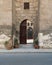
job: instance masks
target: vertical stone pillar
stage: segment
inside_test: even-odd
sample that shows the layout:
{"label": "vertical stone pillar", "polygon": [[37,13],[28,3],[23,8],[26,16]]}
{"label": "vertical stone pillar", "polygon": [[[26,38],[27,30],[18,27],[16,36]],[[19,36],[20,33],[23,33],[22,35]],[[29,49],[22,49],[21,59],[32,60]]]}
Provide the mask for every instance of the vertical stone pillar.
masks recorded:
{"label": "vertical stone pillar", "polygon": [[36,16],[34,18],[34,38],[35,40],[38,36],[39,28],[39,24],[40,18],[39,20],[40,14],[40,0],[38,0],[36,1],[37,5]]}

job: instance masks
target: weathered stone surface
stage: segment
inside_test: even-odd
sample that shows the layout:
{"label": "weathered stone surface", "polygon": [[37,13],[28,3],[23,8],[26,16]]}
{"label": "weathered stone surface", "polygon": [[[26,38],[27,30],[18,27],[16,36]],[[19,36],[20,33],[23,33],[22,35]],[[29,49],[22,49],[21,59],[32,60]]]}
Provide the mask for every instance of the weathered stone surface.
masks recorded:
{"label": "weathered stone surface", "polygon": [[0,25],[6,25],[4,24],[8,25],[11,25],[12,23],[12,0],[0,0]]}
{"label": "weathered stone surface", "polygon": [[[35,19],[36,13],[37,15],[36,11],[38,11],[38,0],[13,0],[14,1],[13,6],[13,11],[14,9],[13,14],[13,21],[18,21],[17,22],[17,25],[19,29],[18,23],[19,25],[21,22],[22,21],[25,19],[28,19],[33,22],[35,21],[31,19]],[[50,26],[52,26],[51,22],[52,24],[52,6],[51,8],[52,4],[52,1],[50,0],[40,0],[40,12],[39,10],[40,14],[39,19],[40,17],[39,25],[40,31],[43,30],[49,30]],[[8,25],[12,25],[12,0],[4,0],[0,0],[0,25],[6,25],[4,24]],[[24,8],[24,2],[29,2],[30,4],[30,10],[26,10],[25,12]],[[14,22],[14,23],[15,23],[16,22]],[[19,22],[20,22],[20,23],[19,23]]]}
{"label": "weathered stone surface", "polygon": [[[23,20],[28,19],[29,21],[33,23],[33,27],[31,25],[31,27],[35,29],[32,30],[35,30],[35,32],[38,27],[36,23],[38,22],[37,20],[38,18],[37,17],[38,11],[37,13],[38,9],[38,0],[21,0],[23,1],[19,0],[13,0],[13,24],[15,24],[15,27],[18,32],[20,32],[20,25]],[[27,2],[29,2],[29,9],[26,9],[25,11],[24,7],[24,3]],[[28,27],[28,26],[27,25],[27,27]],[[35,28],[34,27],[35,25]],[[20,37],[20,34],[19,35]],[[18,38],[19,38],[19,37],[18,36]]]}
{"label": "weathered stone surface", "polygon": [[49,32],[50,26],[52,26],[52,17],[51,19],[52,15],[52,0],[40,0],[40,30],[48,30]]}
{"label": "weathered stone surface", "polygon": [[39,40],[39,44],[40,48],[52,48],[52,33],[44,35],[42,34],[44,33],[40,33],[38,34],[39,36],[38,35]]}
{"label": "weathered stone surface", "polygon": [[12,27],[11,29],[12,23],[12,0],[0,0],[0,34],[3,33],[10,35],[8,34],[12,35],[11,34]]}
{"label": "weathered stone surface", "polygon": [[39,46],[42,47],[43,47],[43,33],[39,33],[38,36]]}
{"label": "weathered stone surface", "polygon": [[[6,36],[8,35],[2,34],[0,36],[0,48],[3,48],[1,49],[5,48],[5,42],[10,40],[10,37]],[[11,42],[11,44],[12,44],[12,43]]]}
{"label": "weathered stone surface", "polygon": [[[40,3],[39,0],[7,0],[0,0],[0,34],[3,33],[9,35],[13,34],[12,33],[12,22],[13,24],[13,28],[16,28],[14,29],[18,31],[18,39],[20,35],[19,32],[20,34],[20,25],[23,20],[27,19],[31,22],[33,23],[33,27],[31,28],[33,28],[33,32],[37,32],[35,33],[39,32],[43,32],[43,34],[46,34],[52,32],[52,0],[40,0]],[[29,2],[30,6],[30,8],[26,10],[24,8],[24,2]],[[13,1],[13,4],[12,3],[12,1]],[[13,8],[12,6],[12,5],[13,5]],[[38,18],[39,16],[39,20]]]}

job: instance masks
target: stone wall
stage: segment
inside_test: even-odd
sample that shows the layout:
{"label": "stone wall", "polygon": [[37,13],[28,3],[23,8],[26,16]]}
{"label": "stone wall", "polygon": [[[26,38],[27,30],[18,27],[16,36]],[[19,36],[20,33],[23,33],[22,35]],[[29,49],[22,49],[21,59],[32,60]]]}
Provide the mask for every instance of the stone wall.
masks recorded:
{"label": "stone wall", "polygon": [[44,35],[42,34],[44,33],[39,33],[38,35],[38,39],[40,48],[52,48],[52,33],[51,33]]}
{"label": "stone wall", "polygon": [[[1,34],[1,30],[2,28],[2,32],[9,34],[9,31],[8,26],[12,26],[12,0],[0,0],[0,32]],[[10,34],[11,32],[11,27],[10,29]],[[8,32],[7,33],[7,31],[8,31]]]}
{"label": "stone wall", "polygon": [[[13,0],[13,24],[14,24],[17,31],[20,32],[20,25],[23,20],[28,19],[31,23],[32,21],[34,28],[34,30],[35,32],[38,27],[37,21],[38,23],[37,19],[38,13],[38,0]],[[29,9],[24,9],[24,4],[25,2],[29,2]]]}
{"label": "stone wall", "polygon": [[[40,9],[39,12],[40,12],[40,15],[39,18],[40,18],[40,20],[39,23],[37,22],[37,18],[38,18],[38,2],[39,0],[13,0],[13,7],[12,7],[12,0],[0,0],[0,25],[6,26],[6,27],[9,25],[9,26],[12,26],[12,8],[13,8],[13,22],[15,24],[15,27],[17,30],[20,31],[20,24],[24,19],[27,19],[32,22],[34,23],[34,30],[36,30],[38,26],[38,24],[39,24],[39,30],[40,30],[40,32],[46,32],[47,33],[47,32],[49,33],[49,32],[52,32],[52,0],[40,0]],[[24,2],[29,2],[30,3],[30,9],[29,10],[24,10]],[[7,26],[6,25],[7,25]],[[3,27],[4,28],[4,27]],[[1,28],[0,29],[1,29]]]}
{"label": "stone wall", "polygon": [[5,34],[9,36],[11,36],[12,32],[12,26],[8,25],[0,25],[0,34]]}
{"label": "stone wall", "polygon": [[39,22],[40,26],[39,24],[40,30],[41,31],[48,32],[52,32],[52,0],[40,0],[40,24]]}

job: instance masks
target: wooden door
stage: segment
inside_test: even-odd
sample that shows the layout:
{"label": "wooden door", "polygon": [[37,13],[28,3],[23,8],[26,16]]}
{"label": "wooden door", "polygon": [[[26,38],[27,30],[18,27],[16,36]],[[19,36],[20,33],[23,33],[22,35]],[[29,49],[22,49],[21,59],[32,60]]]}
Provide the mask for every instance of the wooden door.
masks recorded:
{"label": "wooden door", "polygon": [[26,20],[25,20],[21,23],[20,28],[20,44],[26,44]]}

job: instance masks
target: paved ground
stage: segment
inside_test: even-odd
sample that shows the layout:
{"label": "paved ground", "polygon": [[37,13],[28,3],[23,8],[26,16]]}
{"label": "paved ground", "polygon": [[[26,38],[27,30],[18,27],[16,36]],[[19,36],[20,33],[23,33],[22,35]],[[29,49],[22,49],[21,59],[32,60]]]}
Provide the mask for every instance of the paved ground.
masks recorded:
{"label": "paved ground", "polygon": [[0,49],[0,53],[14,53],[23,52],[28,53],[26,52],[30,53],[28,52],[33,53],[38,52],[36,53],[40,52],[38,53],[50,52],[52,53],[52,49],[40,49],[28,48],[30,49],[24,48],[20,48],[16,49],[8,50],[4,49]]}
{"label": "paved ground", "polygon": [[52,53],[17,53],[19,54],[16,53],[14,54],[0,54],[0,65],[52,65]]}

